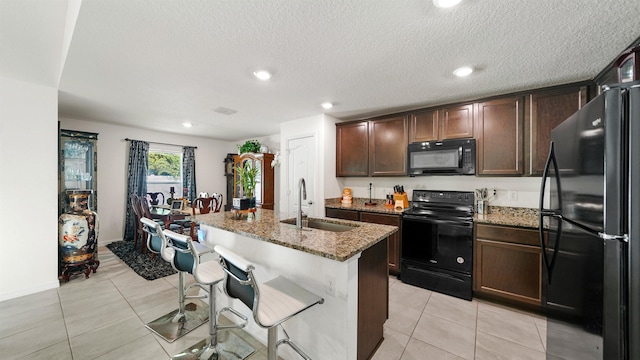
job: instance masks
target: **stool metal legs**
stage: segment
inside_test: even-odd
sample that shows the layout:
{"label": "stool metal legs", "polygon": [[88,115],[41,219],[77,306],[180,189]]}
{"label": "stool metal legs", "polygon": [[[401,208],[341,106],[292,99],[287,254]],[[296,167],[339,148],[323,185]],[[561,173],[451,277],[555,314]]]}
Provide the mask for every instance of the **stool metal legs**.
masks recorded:
{"label": "stool metal legs", "polygon": [[186,300],[191,297],[186,295],[185,280],[185,272],[178,272],[178,290],[179,308],[147,324],[146,327],[170,343],[183,336],[206,322],[209,316],[209,310],[205,303],[199,300],[195,299],[186,304]]}
{"label": "stool metal legs", "polygon": [[243,360],[256,350],[232,332],[227,332],[224,341],[218,342],[218,330],[237,328],[242,328],[247,325],[248,318],[231,308],[223,308],[220,312],[228,311],[242,319],[243,323],[236,325],[219,326],[217,322],[215,287],[216,283],[209,285],[209,338],[201,341],[180,353],[173,356],[172,360]]}

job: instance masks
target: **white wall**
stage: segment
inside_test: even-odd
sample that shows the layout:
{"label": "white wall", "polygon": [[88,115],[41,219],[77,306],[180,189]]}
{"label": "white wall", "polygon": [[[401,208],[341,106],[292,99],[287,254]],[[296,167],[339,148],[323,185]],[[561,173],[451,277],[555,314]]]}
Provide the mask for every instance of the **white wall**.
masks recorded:
{"label": "white wall", "polygon": [[295,184],[288,184],[287,181],[288,168],[285,144],[287,144],[288,139],[304,136],[313,135],[316,139],[316,160],[315,169],[316,173],[315,178],[316,185],[314,189],[315,193],[309,196],[313,199],[317,199],[314,204],[313,214],[320,216],[324,216],[324,199],[328,197],[335,197],[340,196],[342,189],[338,180],[335,176],[335,124],[338,120],[330,116],[323,114],[313,116],[281,123],[280,142],[283,148],[281,149],[282,159],[280,170],[282,180],[280,186],[280,201],[281,205],[280,212],[289,215],[293,212],[288,209],[288,190],[294,190]]}
{"label": "white wall", "polygon": [[[496,206],[538,208],[539,204],[540,177],[492,177],[470,176],[422,176],[418,177],[349,177],[341,179],[343,186],[352,188],[354,197],[369,198],[369,183],[373,184],[372,198],[384,199],[386,194],[393,192],[393,185],[403,185],[411,201],[413,189],[469,191],[480,188],[496,189],[497,195],[489,200],[489,205]],[[517,198],[516,200],[510,200],[510,192],[514,192]]]}
{"label": "white wall", "polygon": [[340,197],[342,193],[342,184],[341,179],[335,177],[336,159],[336,127],[335,125],[339,120],[328,115],[325,115],[322,124],[322,143],[324,148],[321,154],[320,154],[323,164],[321,180],[322,189],[324,189],[324,198],[329,198]]}
{"label": "white wall", "polygon": [[128,138],[145,141],[167,143],[185,146],[197,146],[196,155],[196,184],[198,192],[219,193],[226,194],[226,180],[224,174],[224,160],[227,153],[233,153],[237,152],[234,142],[219,141],[205,138],[165,133],[124,126],[67,118],[60,118],[61,128],[98,133],[98,212],[100,220],[99,244],[103,245],[109,242],[122,239],[124,228],[128,163],[128,153],[129,143],[123,139]]}
{"label": "white wall", "polygon": [[0,238],[0,293],[0,301],[52,288],[58,287],[57,269],[57,119],[58,92],[55,87],[44,86],[4,77],[0,77],[0,189],[0,227],[2,231]]}

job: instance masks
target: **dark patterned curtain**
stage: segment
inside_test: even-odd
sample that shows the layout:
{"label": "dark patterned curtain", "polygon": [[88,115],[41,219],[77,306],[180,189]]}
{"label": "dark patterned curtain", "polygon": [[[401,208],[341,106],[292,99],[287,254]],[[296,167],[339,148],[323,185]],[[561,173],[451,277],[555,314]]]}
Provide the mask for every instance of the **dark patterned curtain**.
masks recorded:
{"label": "dark patterned curtain", "polygon": [[144,141],[130,140],[128,168],[128,181],[126,203],[126,207],[125,230],[123,239],[128,240],[133,240],[136,232],[136,227],[134,215],[130,200],[130,195],[134,194],[139,196],[146,195],[147,191],[147,184],[146,180],[148,169],[148,165],[149,143]]}
{"label": "dark patterned curtain", "polygon": [[183,149],[183,188],[187,188],[186,198],[189,200],[194,200],[196,197],[196,184],[195,161],[195,147],[191,147],[185,146]]}

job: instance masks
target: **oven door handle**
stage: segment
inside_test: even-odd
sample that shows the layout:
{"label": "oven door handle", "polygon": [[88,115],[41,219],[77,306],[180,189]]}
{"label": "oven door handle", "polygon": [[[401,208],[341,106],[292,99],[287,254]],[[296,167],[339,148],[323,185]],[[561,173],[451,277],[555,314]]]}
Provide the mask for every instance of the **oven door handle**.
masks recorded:
{"label": "oven door handle", "polygon": [[473,227],[473,220],[455,219],[437,219],[420,216],[410,215],[403,215],[403,220],[409,220],[428,223],[442,225],[449,225],[465,227],[469,227],[469,228]]}

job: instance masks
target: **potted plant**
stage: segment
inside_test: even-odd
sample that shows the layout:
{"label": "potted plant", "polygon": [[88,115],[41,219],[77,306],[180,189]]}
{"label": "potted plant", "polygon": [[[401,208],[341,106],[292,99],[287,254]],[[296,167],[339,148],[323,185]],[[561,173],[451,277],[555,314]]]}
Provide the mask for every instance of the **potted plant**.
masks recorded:
{"label": "potted plant", "polygon": [[255,202],[254,191],[256,184],[256,179],[259,172],[259,167],[252,166],[250,162],[245,163],[237,166],[235,170],[238,176],[237,184],[241,185],[243,189],[244,198],[245,197],[250,199],[250,207],[255,207]]}
{"label": "potted plant", "polygon": [[256,153],[260,152],[261,145],[260,144],[258,140],[252,139],[254,140],[247,140],[244,144],[240,145],[237,145],[238,150],[240,154],[252,152],[250,153]]}

